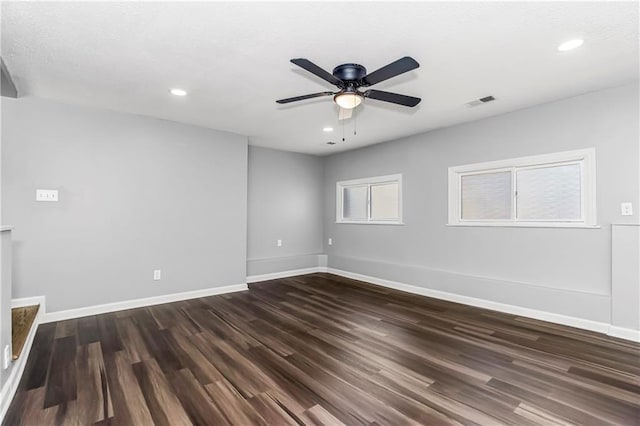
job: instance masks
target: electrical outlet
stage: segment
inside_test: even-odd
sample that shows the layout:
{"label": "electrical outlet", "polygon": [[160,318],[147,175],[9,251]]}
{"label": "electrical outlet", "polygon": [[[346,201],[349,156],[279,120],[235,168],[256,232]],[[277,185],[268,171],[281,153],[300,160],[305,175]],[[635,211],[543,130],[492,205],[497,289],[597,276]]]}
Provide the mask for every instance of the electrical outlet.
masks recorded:
{"label": "electrical outlet", "polygon": [[3,369],[7,369],[9,367],[12,360],[12,355],[10,345],[6,345],[4,348],[3,359]]}
{"label": "electrical outlet", "polygon": [[632,216],[633,214],[632,202],[624,202],[622,203],[621,204],[621,215],[626,216]]}
{"label": "electrical outlet", "polygon": [[153,280],[161,280],[161,270],[154,270],[153,273]]}
{"label": "electrical outlet", "polygon": [[280,247],[283,245],[282,241],[283,240],[279,239],[277,241],[277,246]]}
{"label": "electrical outlet", "polygon": [[53,190],[37,189],[36,192],[36,201],[57,202],[58,200],[58,190]]}
{"label": "electrical outlet", "polygon": [[331,247],[332,243],[332,238],[328,238],[328,245],[330,245]]}

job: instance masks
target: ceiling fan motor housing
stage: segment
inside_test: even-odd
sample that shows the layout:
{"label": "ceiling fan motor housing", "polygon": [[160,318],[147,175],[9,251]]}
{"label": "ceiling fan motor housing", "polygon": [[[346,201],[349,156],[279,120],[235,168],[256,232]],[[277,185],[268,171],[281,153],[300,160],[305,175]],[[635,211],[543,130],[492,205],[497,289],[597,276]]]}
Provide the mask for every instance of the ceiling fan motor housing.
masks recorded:
{"label": "ceiling fan motor housing", "polygon": [[293,58],[290,62],[300,67],[340,89],[337,93],[327,91],[300,96],[277,100],[278,104],[283,104],[315,98],[329,96],[333,96],[334,102],[342,108],[351,109],[357,107],[364,98],[393,103],[409,107],[415,107],[422,100],[419,98],[372,89],[362,92],[358,91],[362,87],[368,87],[415,69],[419,67],[419,63],[409,56],[405,56],[376,70],[368,75],[365,66],[353,63],[341,64],[334,68],[332,74],[305,58]]}
{"label": "ceiling fan motor housing", "polygon": [[341,80],[346,81],[354,81],[354,82],[362,80],[367,74],[366,68],[362,65],[349,63],[351,64],[343,64],[338,66],[334,68],[333,72],[333,76]]}

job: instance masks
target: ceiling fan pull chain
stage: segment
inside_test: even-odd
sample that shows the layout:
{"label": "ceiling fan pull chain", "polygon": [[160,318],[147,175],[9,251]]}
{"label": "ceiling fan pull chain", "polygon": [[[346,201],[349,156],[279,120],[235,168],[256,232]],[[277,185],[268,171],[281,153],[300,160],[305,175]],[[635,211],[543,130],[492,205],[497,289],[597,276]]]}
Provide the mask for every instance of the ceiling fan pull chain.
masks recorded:
{"label": "ceiling fan pull chain", "polygon": [[342,142],[345,142],[344,131],[345,133],[345,125],[344,121],[346,120],[342,120]]}
{"label": "ceiling fan pull chain", "polygon": [[356,136],[357,132],[357,116],[358,114],[354,112],[354,136]]}

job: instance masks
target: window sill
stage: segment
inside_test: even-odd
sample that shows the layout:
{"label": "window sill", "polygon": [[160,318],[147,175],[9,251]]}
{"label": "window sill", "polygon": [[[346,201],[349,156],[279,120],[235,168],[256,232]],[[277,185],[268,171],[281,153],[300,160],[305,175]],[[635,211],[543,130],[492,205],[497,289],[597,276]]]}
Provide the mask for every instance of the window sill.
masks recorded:
{"label": "window sill", "polygon": [[588,225],[580,223],[551,223],[537,222],[515,223],[495,222],[497,223],[485,222],[479,222],[475,223],[447,223],[446,226],[455,227],[507,227],[530,228],[570,228],[593,229],[600,229],[600,225]]}
{"label": "window sill", "polygon": [[346,224],[367,225],[393,225],[397,226],[400,225],[400,226],[404,225],[404,222],[390,221],[337,221],[334,223],[339,224]]}

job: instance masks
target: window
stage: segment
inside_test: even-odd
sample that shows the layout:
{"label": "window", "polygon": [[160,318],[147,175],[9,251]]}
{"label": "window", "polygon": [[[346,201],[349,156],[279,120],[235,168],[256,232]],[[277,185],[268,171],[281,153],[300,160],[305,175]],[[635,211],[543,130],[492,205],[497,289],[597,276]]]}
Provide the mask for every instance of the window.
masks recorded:
{"label": "window", "polygon": [[596,227],[595,180],[595,149],[585,149],[559,153],[453,167],[449,167],[449,225],[474,226],[535,226],[558,227]]}
{"label": "window", "polygon": [[341,223],[389,224],[402,224],[401,186],[402,180],[401,174],[337,182],[336,187],[337,201],[336,222]]}

